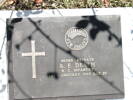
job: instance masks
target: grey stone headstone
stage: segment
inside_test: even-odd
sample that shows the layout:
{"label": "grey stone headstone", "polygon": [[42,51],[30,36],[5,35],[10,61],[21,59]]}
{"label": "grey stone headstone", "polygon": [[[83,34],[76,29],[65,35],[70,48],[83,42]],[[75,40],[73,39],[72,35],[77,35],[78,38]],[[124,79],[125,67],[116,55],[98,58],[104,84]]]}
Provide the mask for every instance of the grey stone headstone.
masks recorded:
{"label": "grey stone headstone", "polygon": [[49,100],[53,99],[62,100],[91,100],[113,98],[122,98],[124,95],[123,69],[122,52],[121,29],[120,16],[109,15],[107,16],[90,16],[68,17],[59,17],[37,18],[15,18],[7,21],[7,36],[8,42],[7,46],[8,50],[8,57],[10,84],[10,99],[13,100],[19,99],[24,100]]}

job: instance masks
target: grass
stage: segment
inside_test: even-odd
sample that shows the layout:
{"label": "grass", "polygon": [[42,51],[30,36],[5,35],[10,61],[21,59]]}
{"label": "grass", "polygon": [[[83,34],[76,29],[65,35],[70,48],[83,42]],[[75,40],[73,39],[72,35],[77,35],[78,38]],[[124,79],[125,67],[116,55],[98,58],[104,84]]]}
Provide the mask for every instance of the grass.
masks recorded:
{"label": "grass", "polygon": [[[34,1],[28,0],[30,1],[26,0],[17,0],[14,2],[8,2],[12,0],[7,0],[0,8],[0,9],[13,10],[11,9],[16,10],[24,10],[39,9],[49,9],[64,8],[93,8],[91,7],[96,8],[98,8],[105,7],[103,3],[102,4],[101,0],[42,0],[44,1],[40,4],[35,4]],[[132,7],[133,5],[133,0],[110,0],[110,5],[107,7]]]}

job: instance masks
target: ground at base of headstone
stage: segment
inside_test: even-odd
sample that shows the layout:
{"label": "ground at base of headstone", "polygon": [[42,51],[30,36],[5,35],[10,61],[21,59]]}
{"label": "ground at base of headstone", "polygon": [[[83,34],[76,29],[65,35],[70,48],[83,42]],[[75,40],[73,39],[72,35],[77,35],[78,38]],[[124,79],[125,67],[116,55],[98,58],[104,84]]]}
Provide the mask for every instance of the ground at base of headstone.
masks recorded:
{"label": "ground at base of headstone", "polygon": [[[41,9],[50,9],[65,8],[89,8],[93,7],[94,8],[109,7],[132,7],[133,5],[133,0],[6,0],[0,7],[0,9],[15,10],[26,10]],[[3,1],[5,0],[0,0]]]}

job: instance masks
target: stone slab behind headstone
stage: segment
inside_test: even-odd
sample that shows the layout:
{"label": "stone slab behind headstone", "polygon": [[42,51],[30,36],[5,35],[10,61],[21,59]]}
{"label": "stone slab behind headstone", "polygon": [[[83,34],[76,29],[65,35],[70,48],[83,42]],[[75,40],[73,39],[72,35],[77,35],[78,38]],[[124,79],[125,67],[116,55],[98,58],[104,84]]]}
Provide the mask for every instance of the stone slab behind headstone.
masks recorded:
{"label": "stone slab behind headstone", "polygon": [[[9,62],[9,68],[11,72],[10,74],[14,77],[13,84],[11,92],[13,93],[14,99],[19,99],[34,98],[32,99],[41,98],[51,98],[49,99],[61,98],[65,99],[74,97],[79,99],[84,98],[96,99],[115,98],[123,97],[124,92],[123,81],[123,72],[122,65],[123,67],[122,58],[121,37],[120,16],[84,16],[82,17],[59,17],[43,18],[25,19],[15,18],[17,19],[8,20],[9,23],[7,27],[8,31],[8,44],[9,42],[8,48],[10,52],[11,56],[12,62]],[[71,44],[65,42],[65,36],[69,29],[73,28],[77,27],[76,31],[80,29],[84,29],[81,33],[86,30],[88,35],[85,36],[88,40],[86,47],[80,50],[72,50]],[[32,61],[31,57],[22,57],[22,53],[31,52],[31,40],[35,40],[35,45],[36,51],[40,52],[44,52],[47,54],[43,57],[36,57],[37,78],[35,79],[32,78]],[[79,58],[84,58],[88,66],[73,65],[78,62],[75,60],[75,56]],[[93,67],[99,73],[100,77],[91,72],[88,67],[91,62]],[[85,71],[81,71],[81,68],[75,74],[74,70],[78,70],[76,67],[83,67]],[[39,25],[40,28],[36,27],[33,25]],[[63,52],[70,50],[72,52]],[[10,37],[12,33],[12,39]],[[82,39],[81,37],[77,40]],[[83,45],[80,45],[78,48]],[[83,36],[83,34],[79,34]]]}

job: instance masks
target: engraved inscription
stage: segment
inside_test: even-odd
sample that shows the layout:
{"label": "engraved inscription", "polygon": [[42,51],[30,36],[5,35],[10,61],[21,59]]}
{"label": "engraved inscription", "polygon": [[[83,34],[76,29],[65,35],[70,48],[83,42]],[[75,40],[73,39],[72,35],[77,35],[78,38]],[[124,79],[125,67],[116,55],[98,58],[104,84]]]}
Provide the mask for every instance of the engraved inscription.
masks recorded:
{"label": "engraved inscription", "polygon": [[38,56],[45,56],[45,52],[36,52],[35,49],[35,41],[33,40],[31,40],[31,52],[26,53],[22,53],[23,58],[24,57],[28,57],[31,56],[32,58],[32,78],[37,78],[36,73],[36,61],[35,57]]}
{"label": "engraved inscription", "polygon": [[[107,72],[105,71],[97,71],[97,73],[96,73],[92,71],[93,69],[96,70],[97,70],[95,59],[91,57],[87,57],[89,58],[81,58],[77,60],[71,59],[73,58],[63,59],[61,60],[59,65],[59,69],[60,71],[61,77],[69,77],[69,76],[73,77],[77,76],[75,77],[82,76],[87,76],[94,75],[92,76],[101,75],[107,75]],[[84,64],[80,61],[83,61],[87,63],[87,64],[91,66],[92,69],[92,70],[89,68]]]}

